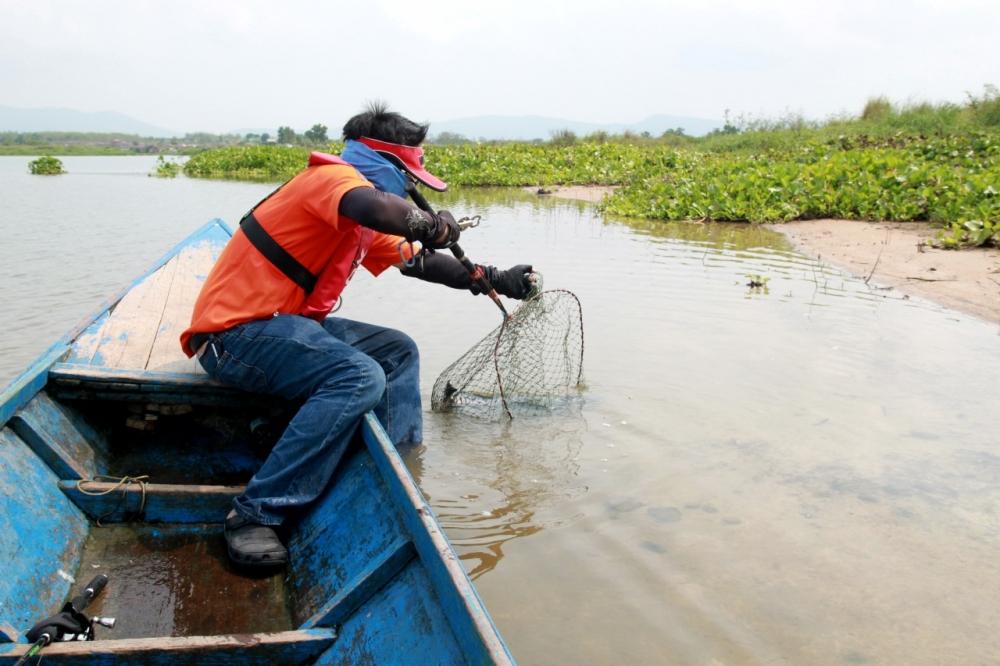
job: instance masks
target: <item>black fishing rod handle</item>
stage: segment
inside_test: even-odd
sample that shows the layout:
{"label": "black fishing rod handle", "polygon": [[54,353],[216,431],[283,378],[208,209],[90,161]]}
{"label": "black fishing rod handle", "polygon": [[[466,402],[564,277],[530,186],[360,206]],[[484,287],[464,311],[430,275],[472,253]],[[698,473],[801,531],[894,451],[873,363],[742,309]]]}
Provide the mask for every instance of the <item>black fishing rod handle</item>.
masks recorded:
{"label": "black fishing rod handle", "polygon": [[[452,243],[449,248],[455,257],[472,276],[476,273],[476,266],[472,261],[468,259],[461,247],[456,243]],[[411,198],[417,205],[421,209],[433,215],[435,214],[430,204],[427,200],[414,184],[410,183],[407,188]],[[492,285],[483,277],[478,280],[480,287],[486,294],[493,290]]]}
{"label": "black fishing rod handle", "polygon": [[89,604],[104,588],[107,584],[108,580],[108,576],[104,574],[97,574],[87,585],[85,589],[78,595],[74,597],[71,603],[73,608],[77,612],[82,612]]}
{"label": "black fishing rod handle", "polygon": [[[472,262],[457,243],[452,243],[449,248],[454,256],[466,270],[474,282],[479,286],[480,290],[491,298],[506,319],[509,316],[497,293],[483,271]],[[418,207],[432,215],[436,214],[427,200],[418,190],[416,184],[410,181],[407,186],[407,191]]]}

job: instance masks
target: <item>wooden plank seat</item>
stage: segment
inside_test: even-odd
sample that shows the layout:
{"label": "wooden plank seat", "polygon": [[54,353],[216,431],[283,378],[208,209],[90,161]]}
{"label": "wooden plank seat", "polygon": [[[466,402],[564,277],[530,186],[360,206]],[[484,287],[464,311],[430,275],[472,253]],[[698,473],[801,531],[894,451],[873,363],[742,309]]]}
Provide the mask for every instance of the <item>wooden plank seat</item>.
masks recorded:
{"label": "wooden plank seat", "polygon": [[272,398],[247,393],[209,378],[205,373],[168,372],[115,368],[73,363],[54,363],[48,373],[48,393],[62,399],[88,399],[136,401],[161,404],[233,405],[238,406],[256,402],[275,402]]}

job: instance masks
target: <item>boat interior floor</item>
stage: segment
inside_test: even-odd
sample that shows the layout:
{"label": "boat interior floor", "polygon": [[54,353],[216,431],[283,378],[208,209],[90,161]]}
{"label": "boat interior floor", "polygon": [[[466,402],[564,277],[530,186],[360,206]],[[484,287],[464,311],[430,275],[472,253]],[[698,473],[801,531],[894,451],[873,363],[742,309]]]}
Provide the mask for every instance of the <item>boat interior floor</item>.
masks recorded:
{"label": "boat interior floor", "polygon": [[85,543],[76,578],[80,583],[101,572],[109,577],[110,583],[88,608],[88,614],[117,618],[115,629],[97,628],[100,639],[118,639],[163,636],[186,636],[275,632],[293,629],[284,571],[256,577],[236,570],[228,560],[220,524],[157,525],[137,524],[115,524],[91,529]]}

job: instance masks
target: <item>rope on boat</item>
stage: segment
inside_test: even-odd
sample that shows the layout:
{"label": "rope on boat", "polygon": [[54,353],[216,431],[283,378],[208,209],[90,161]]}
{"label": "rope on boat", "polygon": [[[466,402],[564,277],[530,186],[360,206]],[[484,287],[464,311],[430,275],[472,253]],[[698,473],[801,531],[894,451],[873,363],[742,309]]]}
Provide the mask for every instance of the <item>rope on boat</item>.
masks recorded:
{"label": "rope on boat", "polygon": [[[97,526],[102,526],[102,521],[118,511],[126,501],[129,487],[133,485],[138,485],[140,492],[140,503],[138,509],[130,514],[126,510],[126,520],[142,514],[145,507],[149,475],[115,477],[104,475],[96,475],[90,479],[80,479],[76,485],[77,490],[83,494],[91,496],[101,496],[108,495],[120,490],[121,495],[117,504],[108,512],[97,518],[95,522]],[[83,486],[89,483],[116,483],[113,487],[102,491],[88,489]]]}

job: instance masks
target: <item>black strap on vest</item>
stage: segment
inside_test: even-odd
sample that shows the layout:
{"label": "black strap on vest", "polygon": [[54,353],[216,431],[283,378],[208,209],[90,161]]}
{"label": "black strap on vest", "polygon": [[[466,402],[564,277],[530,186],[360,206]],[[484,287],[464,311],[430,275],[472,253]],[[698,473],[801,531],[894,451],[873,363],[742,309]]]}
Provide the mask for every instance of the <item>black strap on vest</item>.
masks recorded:
{"label": "black strap on vest", "polygon": [[282,247],[274,239],[260,224],[251,210],[240,222],[240,226],[250,242],[256,249],[287,277],[304,290],[307,295],[315,288],[318,278]]}

